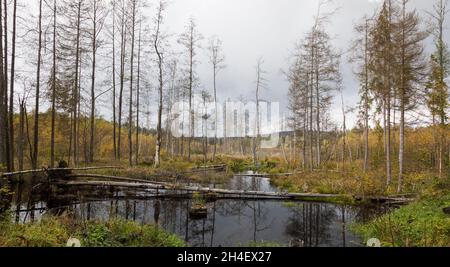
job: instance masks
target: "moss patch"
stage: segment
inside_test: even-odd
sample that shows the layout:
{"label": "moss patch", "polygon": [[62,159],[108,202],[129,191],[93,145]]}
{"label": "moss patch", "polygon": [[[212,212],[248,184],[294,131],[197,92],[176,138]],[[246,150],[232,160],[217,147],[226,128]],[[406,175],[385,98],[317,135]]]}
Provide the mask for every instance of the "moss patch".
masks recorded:
{"label": "moss patch", "polygon": [[80,223],[75,223],[66,218],[45,217],[40,221],[35,223],[21,224],[14,224],[8,221],[8,216],[5,216],[0,223],[0,247],[65,247],[69,238],[76,238],[80,240],[83,247],[180,247],[185,246],[185,243],[175,235],[169,234],[153,225],[140,225],[133,222],[122,220],[113,220],[105,223],[95,222],[89,222],[85,225]]}

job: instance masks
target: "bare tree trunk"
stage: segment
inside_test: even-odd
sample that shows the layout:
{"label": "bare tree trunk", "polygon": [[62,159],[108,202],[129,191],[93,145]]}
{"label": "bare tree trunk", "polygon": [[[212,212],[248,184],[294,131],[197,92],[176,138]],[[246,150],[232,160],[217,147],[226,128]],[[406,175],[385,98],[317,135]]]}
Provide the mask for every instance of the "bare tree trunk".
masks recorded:
{"label": "bare tree trunk", "polygon": [[310,171],[313,171],[314,167],[314,158],[313,143],[314,139],[313,137],[314,133],[313,124],[313,102],[314,97],[313,88],[314,88],[313,83],[313,76],[311,72],[310,89],[310,93],[309,106],[310,104],[309,119],[309,155]]}
{"label": "bare tree trunk", "polygon": [[392,182],[392,178],[391,173],[392,175],[391,166],[391,116],[391,104],[390,97],[388,97],[386,115],[386,167],[387,181],[386,186],[390,186]]}
{"label": "bare tree trunk", "polygon": [[367,172],[369,168],[369,98],[369,66],[368,68],[369,60],[369,52],[368,43],[369,31],[368,20],[366,20],[365,25],[365,33],[364,50],[365,48],[364,55],[364,62],[365,76],[364,109],[364,168],[364,172]]}
{"label": "bare tree trunk", "polygon": [[213,163],[216,159],[217,152],[218,132],[218,110],[217,91],[217,85],[216,81],[217,75],[217,67],[215,63],[214,66],[213,73],[214,71],[213,78],[214,95],[215,115],[215,133],[214,140],[213,159]]}
{"label": "bare tree trunk", "polygon": [[345,172],[345,161],[347,142],[347,134],[346,117],[345,104],[343,94],[341,91],[342,104],[343,120],[343,138],[342,157],[342,172]]}
{"label": "bare tree trunk", "polygon": [[89,163],[94,163],[94,157],[95,135],[95,108],[96,100],[95,89],[96,69],[96,65],[97,43],[97,14],[98,8],[97,4],[99,3],[95,0],[93,2],[93,15],[92,22],[93,20],[92,51],[92,63],[91,86],[91,103],[90,126],[90,131],[89,154]]}
{"label": "bare tree trunk", "polygon": [[[7,97],[6,91],[7,89],[4,82],[4,77],[5,73],[3,64],[5,63],[1,60],[3,57],[3,40],[1,40],[3,35],[3,23],[0,17],[0,76],[0,164],[6,164],[6,150],[7,136],[6,132],[7,128],[6,126],[7,122]],[[0,2],[0,15],[4,14],[3,13],[3,8]]]}
{"label": "bare tree trunk", "polygon": [[316,60],[315,58],[316,64],[315,76],[316,78],[315,84],[316,90],[316,99],[317,105],[316,109],[317,109],[316,119],[317,135],[316,140],[317,166],[320,167],[321,165],[321,135],[320,114],[321,110],[320,105],[321,105],[320,100],[319,78],[319,71],[317,50],[316,52]]}
{"label": "bare tree trunk", "polygon": [[128,135],[129,157],[129,165],[133,167],[133,147],[132,138],[133,116],[133,95],[134,63],[134,59],[135,37],[136,15],[136,0],[132,0],[132,22],[131,29],[132,27],[131,40],[131,45],[130,78],[130,86],[129,113],[129,122]]}
{"label": "bare tree trunk", "polygon": [[5,127],[6,125],[6,153],[7,169],[12,172],[13,168],[13,156],[12,158],[13,152],[13,137],[11,134],[11,127],[14,127],[10,122],[11,114],[7,115],[14,109],[10,106],[8,111],[8,89],[7,91],[8,85],[8,8],[7,10],[8,5],[7,0],[3,0],[4,8],[4,81],[5,95],[6,119],[5,117],[6,122]]}
{"label": "bare tree trunk", "polygon": [[112,14],[113,25],[112,26],[112,76],[113,104],[113,146],[114,158],[116,161],[118,157],[117,142],[117,121],[116,114],[117,116],[116,109],[116,57],[116,53],[115,42],[116,44],[115,36],[115,32],[116,28],[115,24],[116,12],[116,3],[117,2],[113,1]]}
{"label": "bare tree trunk", "polygon": [[126,33],[125,8],[125,1],[123,1],[122,7],[121,30],[121,46],[120,79],[120,87],[119,98],[118,131],[117,154],[117,158],[120,162],[121,158],[121,146],[122,126],[122,119],[123,97],[124,89],[125,71],[125,67],[126,39],[127,31]]}
{"label": "bare tree trunk", "polygon": [[[79,67],[78,83],[77,88],[77,102],[76,104],[77,108],[76,119],[77,123],[76,126],[75,142],[74,147],[76,147],[75,161],[77,166],[79,163],[79,154],[80,150],[79,146],[80,144],[80,140],[79,140],[81,136],[80,134],[81,116],[82,113],[81,108],[81,87],[82,69],[83,71],[82,64],[82,53],[83,51],[80,47],[79,54],[80,52],[79,60],[80,58]],[[81,43],[81,38],[80,41]]]}
{"label": "bare tree trunk", "polygon": [[51,108],[51,124],[50,159],[50,167],[54,168],[55,156],[55,134],[56,112],[56,34],[57,12],[57,0],[54,0],[53,7],[53,58],[52,81],[52,85]]}
{"label": "bare tree trunk", "polygon": [[41,0],[39,2],[39,31],[38,29],[39,34],[38,55],[37,67],[36,90],[35,103],[34,138],[34,144],[32,162],[32,168],[37,170],[38,160],[39,135],[39,113],[40,91],[40,82],[41,68],[42,36],[42,9],[43,1]]}
{"label": "bare tree trunk", "polygon": [[139,163],[139,150],[140,142],[139,144],[140,124],[139,126],[140,120],[139,122],[140,116],[139,118],[140,112],[140,76],[141,72],[140,68],[141,64],[141,26],[140,24],[139,30],[138,51],[137,82],[137,86],[136,107],[136,138],[135,143],[136,141],[135,156],[135,164],[138,165]]}
{"label": "bare tree trunk", "polygon": [[24,156],[25,136],[25,131],[24,133],[25,127],[25,100],[20,101],[20,116],[19,129],[18,156],[19,167],[19,171],[23,171],[24,169]]}
{"label": "bare tree trunk", "polygon": [[219,71],[225,68],[223,64],[225,60],[221,53],[222,47],[222,41],[214,37],[210,41],[209,51],[210,53],[210,62],[213,68],[213,87],[214,93],[213,98],[214,96],[215,112],[215,129],[214,144],[213,157],[213,161],[215,161],[217,153],[218,131],[217,132],[218,117],[218,113],[217,90],[217,75]]}
{"label": "bare tree trunk", "polygon": [[306,162],[307,152],[307,123],[308,113],[307,115],[308,109],[306,104],[304,108],[305,110],[303,124],[303,130],[302,139],[303,137],[302,144],[302,163],[303,171],[305,171],[307,166],[307,160]]}
{"label": "bare tree trunk", "polygon": [[[391,36],[388,37],[388,57],[387,67],[388,71],[387,72],[388,79],[387,86],[387,120],[386,124],[387,128],[387,140],[386,163],[387,185],[388,188],[391,185],[392,181],[391,156],[391,150],[392,146],[391,135],[391,95],[392,79],[391,81],[392,76],[391,72],[392,68],[391,64],[392,62],[391,56],[392,52],[392,43]],[[391,0],[388,0],[389,10],[389,34],[391,35],[392,31],[392,5]]]}
{"label": "bare tree trunk", "polygon": [[82,2],[78,0],[77,9],[78,9],[77,16],[77,28],[76,43],[75,74],[75,78],[73,82],[73,118],[72,122],[73,134],[72,132],[73,142],[72,144],[73,148],[73,162],[76,167],[78,164],[78,131],[77,133],[78,125],[78,113],[79,91],[79,70],[81,69],[80,58],[80,52],[81,16],[81,8]]}
{"label": "bare tree trunk", "polygon": [[260,140],[260,125],[261,121],[260,108],[260,100],[259,96],[263,81],[263,76],[262,78],[263,73],[262,66],[263,62],[262,58],[260,58],[257,63],[257,70],[256,91],[256,123],[255,136],[253,140],[253,162],[256,167],[258,164],[258,148]]}
{"label": "bare tree trunk", "polygon": [[188,140],[188,161],[191,161],[191,153],[192,139],[194,138],[195,134],[195,122],[193,106],[193,53],[193,40],[192,42],[193,34],[191,29],[191,44],[189,60],[189,114],[190,136]]}
{"label": "bare tree trunk", "polygon": [[163,55],[160,49],[160,42],[161,34],[160,29],[163,19],[163,12],[165,8],[165,2],[161,1],[160,0],[156,17],[156,28],[154,36],[154,49],[156,54],[158,58],[158,65],[159,75],[158,79],[159,85],[158,89],[159,95],[158,111],[157,134],[156,142],[155,163],[155,167],[159,167],[161,163],[161,158],[162,136],[162,124],[163,102],[163,81],[164,83],[163,76]]}
{"label": "bare tree trunk", "polygon": [[14,0],[13,5],[13,22],[12,43],[11,66],[11,82],[10,87],[9,118],[9,128],[10,146],[10,150],[11,170],[14,170],[14,157],[15,159],[14,150],[14,97],[15,75],[15,66],[16,44],[16,32],[17,10],[17,0]]}
{"label": "bare tree trunk", "polygon": [[[405,109],[406,87],[405,80],[406,78],[404,74],[405,70],[406,58],[405,43],[406,39],[405,30],[406,8],[406,4],[405,0],[403,0],[402,7],[402,19],[400,25],[402,33],[401,34],[401,49],[400,82],[399,94],[400,108],[400,116],[399,151],[399,172],[397,192],[399,193],[402,191],[404,170],[404,157],[405,135]],[[395,125],[395,117],[394,119],[394,127]]]}

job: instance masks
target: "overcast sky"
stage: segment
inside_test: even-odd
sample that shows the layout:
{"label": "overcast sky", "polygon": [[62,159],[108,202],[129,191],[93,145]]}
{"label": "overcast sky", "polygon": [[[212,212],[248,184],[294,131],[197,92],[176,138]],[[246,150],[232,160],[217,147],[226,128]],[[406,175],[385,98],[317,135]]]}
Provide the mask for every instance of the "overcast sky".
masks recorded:
{"label": "overcast sky", "polygon": [[[166,26],[171,34],[178,34],[183,31],[186,23],[191,16],[195,18],[200,31],[205,38],[203,46],[207,45],[206,40],[213,35],[217,35],[223,42],[227,67],[220,75],[218,79],[219,95],[223,100],[229,98],[235,99],[241,95],[249,99],[253,99],[255,90],[255,69],[256,61],[259,57],[263,57],[265,61],[264,68],[267,72],[268,87],[262,93],[264,99],[280,102],[282,107],[287,107],[287,94],[289,85],[281,72],[289,67],[288,60],[296,44],[312,26],[316,12],[319,0],[172,0],[167,12]],[[366,14],[371,15],[381,5],[381,1],[373,0],[335,0],[335,4],[330,9],[339,7],[338,13],[332,17],[331,21],[327,28],[333,39],[333,43],[338,50],[347,51],[354,36],[353,25]],[[358,101],[358,84],[345,57],[342,61],[342,69],[344,77],[345,100],[349,106],[355,106]],[[200,55],[199,59],[201,64],[197,67],[202,89],[212,90],[212,76],[205,50]],[[426,0],[410,0],[410,8],[416,8],[421,13],[432,8],[434,1]],[[340,98],[336,98],[331,117],[336,121],[341,121]],[[348,120],[354,121],[354,116]]]}

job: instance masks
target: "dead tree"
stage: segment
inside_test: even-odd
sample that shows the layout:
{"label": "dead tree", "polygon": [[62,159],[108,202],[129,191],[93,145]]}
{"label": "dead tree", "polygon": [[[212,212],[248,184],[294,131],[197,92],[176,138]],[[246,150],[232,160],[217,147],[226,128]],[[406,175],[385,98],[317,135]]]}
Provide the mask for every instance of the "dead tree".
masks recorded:
{"label": "dead tree", "polygon": [[92,12],[91,16],[92,30],[91,36],[92,40],[92,45],[91,49],[92,55],[92,62],[91,85],[91,99],[90,130],[89,153],[89,163],[94,163],[95,139],[95,121],[96,101],[97,97],[96,92],[96,78],[97,56],[97,52],[99,47],[101,46],[102,42],[99,38],[103,28],[107,14],[106,8],[103,0],[91,0],[91,8]]}
{"label": "dead tree", "polygon": [[185,28],[185,32],[181,35],[178,41],[185,49],[187,56],[187,83],[186,87],[188,92],[189,104],[189,119],[190,135],[188,141],[188,160],[191,161],[191,153],[192,141],[195,136],[195,116],[193,108],[193,96],[196,79],[195,67],[197,63],[196,58],[197,54],[197,50],[200,48],[199,43],[203,38],[201,34],[198,31],[196,23],[194,18],[190,18]]}
{"label": "dead tree", "polygon": [[225,68],[224,61],[225,63],[225,58],[222,54],[222,41],[216,37],[212,37],[208,48],[209,52],[209,56],[210,62],[213,68],[213,86],[214,92],[215,116],[215,132],[214,141],[213,162],[216,158],[217,151],[218,133],[218,112],[217,89],[217,84],[216,82],[218,73]]}
{"label": "dead tree", "polygon": [[41,0],[39,2],[39,11],[38,34],[38,54],[36,78],[35,108],[34,129],[34,141],[32,163],[32,168],[36,170],[38,163],[38,159],[39,137],[39,118],[40,96],[40,86],[41,72],[42,50],[42,41],[43,33],[42,29],[43,1]]}
{"label": "dead tree", "polygon": [[137,0],[131,0],[131,49],[130,54],[131,52],[130,59],[130,87],[129,92],[130,96],[129,99],[129,107],[128,136],[129,158],[129,165],[132,166],[133,164],[133,147],[132,138],[133,116],[133,89],[134,75],[135,41],[135,35],[137,7]]}

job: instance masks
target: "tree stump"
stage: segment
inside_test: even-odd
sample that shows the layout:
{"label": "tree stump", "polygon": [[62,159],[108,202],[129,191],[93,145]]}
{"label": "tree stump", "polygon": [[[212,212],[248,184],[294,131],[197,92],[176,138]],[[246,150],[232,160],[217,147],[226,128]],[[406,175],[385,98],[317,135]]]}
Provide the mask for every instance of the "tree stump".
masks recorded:
{"label": "tree stump", "polygon": [[67,180],[67,176],[71,174],[73,172],[72,171],[68,169],[68,163],[63,160],[62,160],[58,163],[58,167],[56,169],[52,169],[48,171],[48,177],[50,182],[53,182],[63,180]]}

